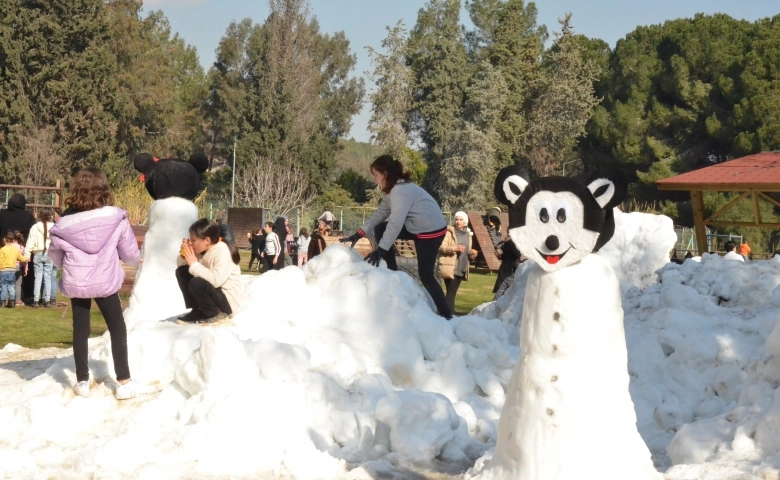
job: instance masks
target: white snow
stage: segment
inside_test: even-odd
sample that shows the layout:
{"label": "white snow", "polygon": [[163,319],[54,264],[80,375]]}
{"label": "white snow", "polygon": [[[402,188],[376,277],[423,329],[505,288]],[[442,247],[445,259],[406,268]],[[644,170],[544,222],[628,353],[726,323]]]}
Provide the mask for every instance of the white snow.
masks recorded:
{"label": "white snow", "polygon": [[[526,281],[534,267],[523,264],[510,291],[501,299],[450,323],[433,314],[426,293],[408,275],[366,265],[356,252],[335,244],[302,269],[292,267],[247,279],[241,308],[231,324],[215,327],[181,327],[168,318],[160,321],[159,312],[181,313],[169,277],[147,275],[150,293],[136,298],[147,315],[133,314],[129,327],[130,370],[136,379],[156,385],[161,392],[148,398],[119,402],[114,400],[109,335],[91,341],[90,368],[96,383],[89,398],[75,397],[71,390],[75,377],[72,355],[55,361],[44,374],[19,376],[11,365],[0,363],[0,478],[254,478],[284,476],[304,479],[393,477],[397,471],[428,469],[464,472],[493,447],[506,389],[519,354],[519,328]],[[666,218],[634,213],[617,215],[617,236],[599,253],[611,262],[621,282],[630,383],[639,432],[652,453],[656,466],[670,480],[770,479],[780,477],[780,326],[780,261],[731,262],[708,256],[681,265],[665,264],[672,223]],[[146,246],[143,269],[168,257]],[[178,249],[182,222],[170,230]]]}

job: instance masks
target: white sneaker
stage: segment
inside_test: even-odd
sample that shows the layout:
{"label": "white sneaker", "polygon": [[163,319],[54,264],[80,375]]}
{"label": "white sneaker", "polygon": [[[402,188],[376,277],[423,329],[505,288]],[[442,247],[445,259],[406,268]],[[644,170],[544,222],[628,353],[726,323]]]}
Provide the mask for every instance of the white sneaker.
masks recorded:
{"label": "white sneaker", "polygon": [[120,400],[128,399],[151,394],[157,392],[154,388],[148,385],[142,384],[132,379],[130,379],[126,384],[119,384],[115,391],[116,398]]}
{"label": "white sneaker", "polygon": [[90,385],[89,381],[79,381],[73,388],[74,392],[79,396],[86,397],[90,397]]}

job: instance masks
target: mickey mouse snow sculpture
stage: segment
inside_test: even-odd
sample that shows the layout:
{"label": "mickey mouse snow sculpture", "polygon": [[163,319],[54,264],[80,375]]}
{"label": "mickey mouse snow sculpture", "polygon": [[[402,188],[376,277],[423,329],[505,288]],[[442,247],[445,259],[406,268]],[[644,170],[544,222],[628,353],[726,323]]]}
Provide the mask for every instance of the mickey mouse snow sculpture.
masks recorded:
{"label": "mickey mouse snow sculpture", "polygon": [[586,181],[565,177],[550,177],[529,181],[519,167],[511,166],[500,171],[495,184],[495,196],[509,207],[509,235],[520,250],[540,267],[529,275],[523,307],[520,344],[522,352],[510,382],[499,424],[495,452],[479,474],[484,479],[555,480],[646,480],[663,478],[653,467],[648,449],[637,431],[635,411],[628,389],[627,355],[618,282],[610,264],[594,253],[610,240],[615,228],[612,210],[626,196],[626,182],[619,173],[595,174]]}
{"label": "mickey mouse snow sculpture", "polygon": [[[127,323],[133,323],[145,320],[159,320],[181,314],[186,308],[175,276],[176,264],[182,238],[189,237],[189,226],[199,218],[197,208],[192,202],[200,192],[200,175],[208,167],[208,158],[202,154],[193,154],[187,162],[176,158],[158,159],[147,153],[136,155],[133,161],[135,169],[142,173],[141,178],[150,196],[155,200],[149,210],[148,221],[149,228],[144,237],[142,252],[142,263],[136,274],[133,290],[125,316]],[[165,302],[154,301],[165,297]]]}

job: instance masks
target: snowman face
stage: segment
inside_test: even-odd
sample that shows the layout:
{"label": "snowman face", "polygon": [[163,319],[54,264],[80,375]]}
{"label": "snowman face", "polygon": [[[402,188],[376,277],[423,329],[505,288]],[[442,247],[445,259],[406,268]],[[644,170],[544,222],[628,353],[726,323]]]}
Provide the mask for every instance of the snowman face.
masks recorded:
{"label": "snowman face", "polygon": [[577,262],[592,251],[599,237],[599,232],[583,229],[583,203],[574,193],[568,191],[554,192],[544,190],[530,197],[525,210],[525,226],[510,229],[508,233],[520,251],[546,271],[555,271]]}
{"label": "snowman face", "polygon": [[509,236],[523,255],[539,265],[545,271],[552,272],[576,263],[589,254],[596,251],[609,240],[614,232],[614,221],[611,210],[625,198],[626,184],[624,178],[618,173],[595,172],[587,183],[580,179],[567,177],[547,177],[529,181],[515,165],[500,170],[495,185],[495,196],[509,207]]}

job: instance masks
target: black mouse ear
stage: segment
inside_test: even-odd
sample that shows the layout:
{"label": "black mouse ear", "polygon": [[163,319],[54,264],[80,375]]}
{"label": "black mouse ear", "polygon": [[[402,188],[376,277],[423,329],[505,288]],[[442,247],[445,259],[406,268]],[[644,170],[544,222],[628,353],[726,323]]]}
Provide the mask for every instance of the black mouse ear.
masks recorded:
{"label": "black mouse ear", "polygon": [[134,168],[138,171],[146,175],[147,175],[154,169],[155,163],[155,157],[148,153],[141,153],[136,155],[133,162]]}
{"label": "black mouse ear", "polygon": [[193,153],[189,158],[189,163],[194,166],[196,170],[199,174],[205,172],[208,168],[209,161],[207,156],[203,153]]}
{"label": "black mouse ear", "polygon": [[522,193],[529,184],[528,175],[519,165],[511,165],[500,170],[496,179],[494,187],[494,194],[497,200],[506,205],[510,206],[514,204],[522,194]]}
{"label": "black mouse ear", "polygon": [[598,171],[589,176],[587,183],[587,187],[598,203],[604,209],[611,209],[623,202],[627,195],[627,181],[621,172],[617,171]]}

